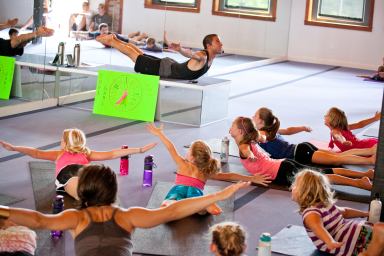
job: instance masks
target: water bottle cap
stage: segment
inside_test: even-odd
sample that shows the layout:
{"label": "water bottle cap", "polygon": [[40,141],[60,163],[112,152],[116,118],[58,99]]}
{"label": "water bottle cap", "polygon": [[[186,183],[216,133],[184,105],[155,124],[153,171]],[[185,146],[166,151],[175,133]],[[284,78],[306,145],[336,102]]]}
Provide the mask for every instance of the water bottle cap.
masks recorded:
{"label": "water bottle cap", "polygon": [[153,160],[153,155],[147,155],[145,158],[145,162],[152,162]]}
{"label": "water bottle cap", "polygon": [[260,241],[265,242],[271,242],[271,237],[270,233],[262,233],[260,237]]}
{"label": "water bottle cap", "polygon": [[56,195],[55,201],[56,200],[63,200],[64,198],[64,196],[62,195]]}

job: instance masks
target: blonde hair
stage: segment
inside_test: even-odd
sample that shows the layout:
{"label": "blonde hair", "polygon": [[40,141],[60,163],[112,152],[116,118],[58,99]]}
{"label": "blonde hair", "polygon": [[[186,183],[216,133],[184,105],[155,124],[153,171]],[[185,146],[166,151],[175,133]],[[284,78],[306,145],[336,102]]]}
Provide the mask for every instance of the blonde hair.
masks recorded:
{"label": "blonde hair", "polygon": [[309,169],[304,169],[295,175],[295,180],[291,187],[291,188],[295,187],[296,195],[297,196],[296,200],[300,208],[299,212],[303,212],[307,208],[318,204],[322,204],[326,207],[335,202],[334,193],[331,189],[330,183],[327,177],[319,172],[314,171]]}
{"label": "blonde hair", "polygon": [[336,107],[333,107],[328,110],[327,115],[329,118],[329,124],[331,128],[335,128],[343,130],[348,130],[348,121],[345,112],[340,109]]}
{"label": "blonde hair", "polygon": [[212,235],[212,242],[217,248],[217,252],[222,256],[237,256],[241,255],[244,251],[246,247],[245,243],[246,239],[246,233],[244,229],[238,224],[233,222],[223,222],[215,225],[210,228],[210,231]]}
{"label": "blonde hair", "polygon": [[212,157],[212,151],[210,147],[203,141],[202,140],[198,140],[194,142],[193,142],[191,146],[191,155],[194,159],[194,163],[199,170],[203,173],[205,177],[208,177],[219,172],[220,166],[218,160]]}
{"label": "blonde hair", "polygon": [[259,133],[257,129],[255,127],[251,119],[247,117],[237,117],[234,121],[238,129],[242,130],[244,135],[243,134],[243,138],[240,142],[239,145],[244,144],[249,144],[257,141],[259,137]]}
{"label": "blonde hair", "polygon": [[70,128],[72,129],[65,129],[63,132],[63,140],[65,144],[64,149],[66,151],[72,153],[84,153],[88,155],[90,154],[90,150],[86,145],[86,138],[84,132],[79,129],[75,128]]}

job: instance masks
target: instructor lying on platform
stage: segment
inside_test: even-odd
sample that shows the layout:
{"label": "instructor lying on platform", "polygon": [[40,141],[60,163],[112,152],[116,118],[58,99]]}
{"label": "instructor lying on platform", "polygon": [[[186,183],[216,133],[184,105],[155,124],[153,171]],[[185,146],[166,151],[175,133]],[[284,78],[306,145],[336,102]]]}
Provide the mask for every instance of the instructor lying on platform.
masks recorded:
{"label": "instructor lying on platform", "polygon": [[116,35],[105,35],[97,37],[96,40],[104,44],[115,48],[130,58],[135,64],[135,71],[143,74],[158,75],[163,78],[193,80],[198,78],[207,72],[217,54],[221,54],[223,52],[222,48],[222,44],[219,38],[216,34],[209,34],[203,40],[204,50],[193,52],[189,49],[185,49],[178,44],[172,43],[170,47],[179,52],[184,56],[190,59],[183,63],[179,63],[171,58],[157,58],[157,57],[145,54],[136,46],[130,43],[126,43],[116,38]]}

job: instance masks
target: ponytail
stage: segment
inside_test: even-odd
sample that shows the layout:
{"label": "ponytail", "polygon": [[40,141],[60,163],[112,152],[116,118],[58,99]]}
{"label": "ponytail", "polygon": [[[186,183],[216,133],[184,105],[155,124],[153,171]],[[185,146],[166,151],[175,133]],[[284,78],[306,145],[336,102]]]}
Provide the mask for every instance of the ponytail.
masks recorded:
{"label": "ponytail", "polygon": [[272,110],[262,107],[264,108],[260,108],[257,112],[259,113],[259,118],[264,121],[264,127],[261,128],[260,131],[265,131],[267,136],[267,141],[271,141],[271,140],[275,139],[277,133],[280,127],[280,123],[279,119],[275,116],[273,115]]}

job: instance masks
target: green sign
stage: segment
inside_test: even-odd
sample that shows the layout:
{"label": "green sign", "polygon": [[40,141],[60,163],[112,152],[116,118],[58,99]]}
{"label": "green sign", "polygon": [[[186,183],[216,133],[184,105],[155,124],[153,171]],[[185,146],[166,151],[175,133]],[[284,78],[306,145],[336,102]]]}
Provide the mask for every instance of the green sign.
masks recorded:
{"label": "green sign", "polygon": [[9,99],[12,85],[14,71],[15,63],[15,59],[10,57],[8,57],[0,56],[0,99]]}
{"label": "green sign", "polygon": [[159,84],[159,76],[146,75],[103,70],[99,70],[93,113],[130,119],[135,120],[149,121],[154,122]]}

